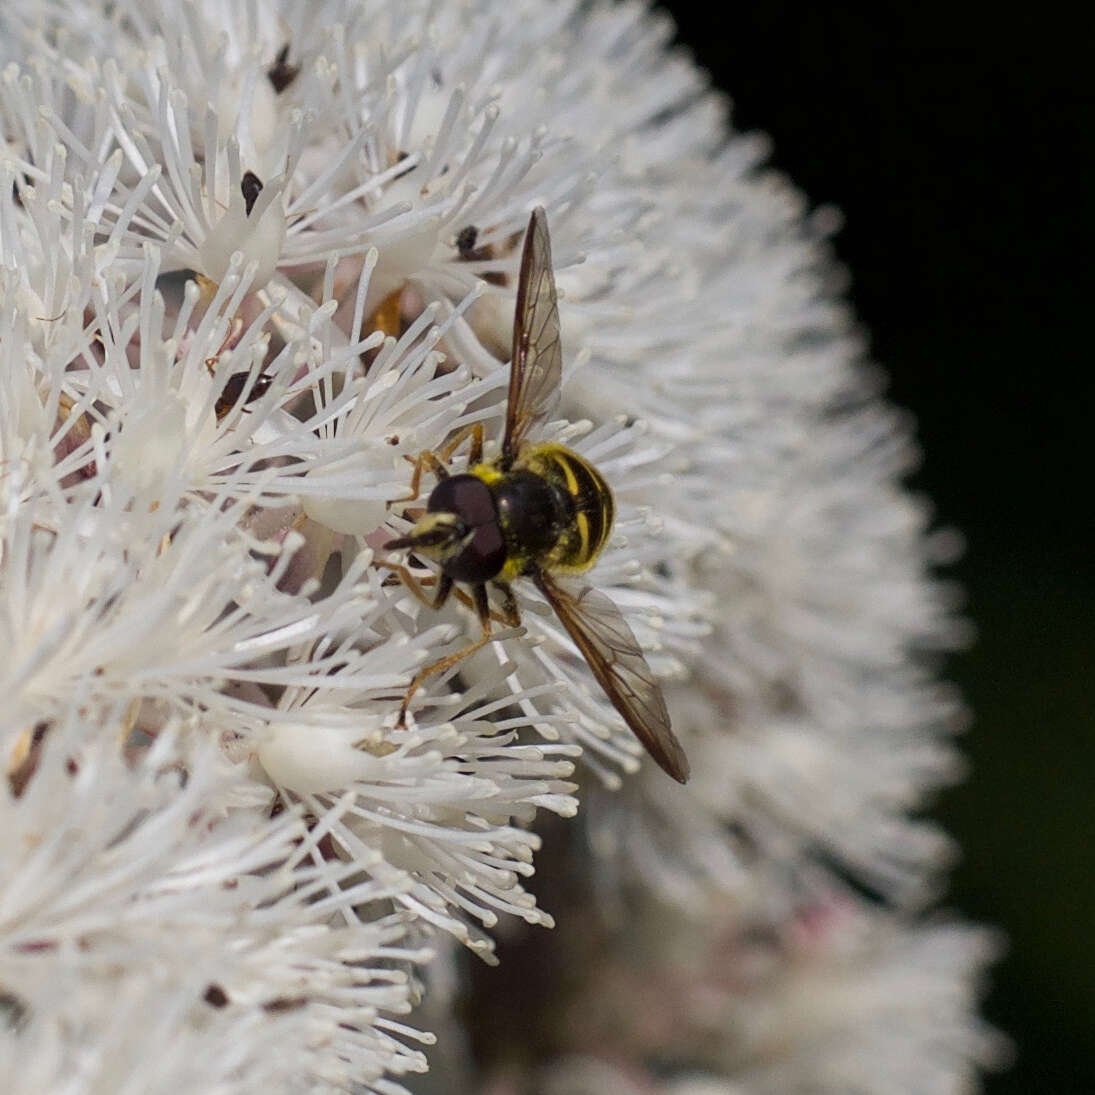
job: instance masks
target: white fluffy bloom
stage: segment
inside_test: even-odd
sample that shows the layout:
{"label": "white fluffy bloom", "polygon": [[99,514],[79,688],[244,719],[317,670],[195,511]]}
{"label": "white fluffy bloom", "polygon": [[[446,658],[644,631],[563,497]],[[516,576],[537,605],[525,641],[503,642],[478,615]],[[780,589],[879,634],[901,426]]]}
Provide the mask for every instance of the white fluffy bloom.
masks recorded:
{"label": "white fluffy bloom", "polygon": [[[687,59],[665,49],[671,26],[634,3],[125,0],[108,4],[13,0],[0,22],[0,661],[3,851],[0,867],[0,1038],[11,1092],[508,1091],[534,1079],[544,1091],[744,1095],[788,1091],[960,1093],[1000,1049],[974,1019],[974,987],[992,940],[974,929],[917,922],[949,857],[947,839],[918,813],[929,793],[959,770],[948,740],[962,713],[929,659],[961,638],[947,591],[928,572],[952,547],[898,483],[912,456],[907,425],[878,399],[846,315],[830,296],[826,214],[807,218],[795,193],[759,168],[760,142],[728,135],[724,105]],[[502,426],[521,232],[538,204],[550,220],[566,360],[562,418],[543,429],[596,464],[616,492],[616,530],[590,577],[622,610],[660,681],[695,775],[684,790],[653,770],[537,591],[515,584],[523,624],[416,692],[405,727],[397,719],[406,686],[423,664],[463,646],[474,618],[456,599],[436,613],[413,596],[377,552],[414,519],[410,462],[468,425],[483,424],[492,455]],[[494,963],[497,934],[585,913],[546,888],[542,908],[527,888],[546,815],[571,820],[570,860],[599,909],[622,913],[636,893],[659,912],[651,954],[696,956],[669,1040],[604,1033],[600,1044],[570,1032],[524,1076],[470,1064],[450,1015],[464,947]],[[591,986],[625,1016],[637,992]],[[446,1034],[430,1074],[427,1023]]]}

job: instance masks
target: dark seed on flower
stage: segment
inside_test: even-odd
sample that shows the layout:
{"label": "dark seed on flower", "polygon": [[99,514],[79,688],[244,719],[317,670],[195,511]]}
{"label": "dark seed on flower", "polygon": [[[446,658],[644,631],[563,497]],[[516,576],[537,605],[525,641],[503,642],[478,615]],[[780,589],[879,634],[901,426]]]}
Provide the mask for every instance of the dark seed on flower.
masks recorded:
{"label": "dark seed on flower", "polygon": [[276,93],[279,94],[292,84],[300,72],[300,66],[288,63],[288,57],[290,46],[287,41],[278,53],[273,64],[267,71],[267,76]]}
{"label": "dark seed on flower", "polygon": [[8,774],[9,785],[14,798],[21,797],[38,766],[41,757],[44,741],[51,724],[47,721],[39,721],[30,732],[24,733],[16,744],[14,755],[9,763]]}
{"label": "dark seed on flower", "polygon": [[249,216],[263,188],[263,184],[255,173],[247,170],[241,181],[241,190],[245,203],[245,212]]}
{"label": "dark seed on flower", "polygon": [[461,229],[456,239],[456,244],[461,257],[466,260],[471,258],[475,249],[478,235],[478,227],[470,224]]}
{"label": "dark seed on flower", "polygon": [[31,187],[33,183],[29,175],[23,172],[20,179],[14,179],[12,185],[12,197],[16,205],[23,207],[22,190]]}
{"label": "dark seed on flower", "polygon": [[[456,238],[456,244],[460,258],[464,261],[487,262],[499,257],[495,246],[489,243],[483,246],[477,246],[479,233],[478,227],[474,225],[466,225],[458,234]],[[501,286],[507,285],[506,274],[495,271],[489,271],[480,276],[489,283]]]}

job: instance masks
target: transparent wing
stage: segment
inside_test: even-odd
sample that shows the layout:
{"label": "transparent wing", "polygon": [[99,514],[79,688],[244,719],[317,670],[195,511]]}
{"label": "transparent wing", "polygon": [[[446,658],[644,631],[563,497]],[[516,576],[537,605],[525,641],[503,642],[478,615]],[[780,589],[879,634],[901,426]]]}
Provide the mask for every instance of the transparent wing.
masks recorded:
{"label": "transparent wing", "polygon": [[664,771],[680,783],[687,782],[690,766],[682,748],[672,731],[664,698],[633,634],[617,607],[607,596],[586,585],[572,591],[557,584],[547,573],[534,574],[534,580],[555,611],[613,704],[650,755]]}
{"label": "transparent wing", "polygon": [[543,208],[537,207],[531,215],[525,238],[516,300],[511,371],[502,452],[503,461],[506,466],[515,459],[519,447],[530,427],[551,417],[559,401],[562,367],[559,318],[547,221]]}

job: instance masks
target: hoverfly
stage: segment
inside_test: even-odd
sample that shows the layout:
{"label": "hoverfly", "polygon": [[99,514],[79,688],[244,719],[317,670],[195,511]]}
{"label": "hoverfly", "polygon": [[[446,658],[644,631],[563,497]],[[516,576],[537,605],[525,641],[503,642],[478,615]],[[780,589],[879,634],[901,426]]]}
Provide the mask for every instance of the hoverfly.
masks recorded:
{"label": "hoverfly", "polygon": [[[559,315],[545,211],[534,209],[525,236],[516,300],[512,356],[504,434],[498,457],[483,462],[483,427],[478,424],[456,434],[441,450],[422,452],[416,460],[409,501],[418,497],[422,471],[431,470],[439,481],[428,498],[427,509],[408,534],[385,543],[385,550],[410,549],[440,564],[440,574],[432,601],[405,567],[390,564],[415,595],[435,609],[443,606],[458,582],[471,586],[471,599],[457,591],[459,598],[474,607],[483,630],[479,640],[423,669],[411,683],[402,703],[400,723],[404,721],[409,701],[422,682],[480,649],[492,637],[488,584],[502,592],[501,622],[517,627],[521,619],[510,583],[519,578],[530,578],[554,610],[611,702],[654,760],[676,781],[686,782],[690,766],[672,730],[664,698],[628,624],[610,598],[588,586],[563,585],[557,578],[581,574],[594,565],[611,533],[614,516],[614,496],[599,471],[578,454],[556,442],[527,440],[530,430],[550,418],[559,402],[562,367]],[[445,464],[470,436],[467,472],[452,475]]]}

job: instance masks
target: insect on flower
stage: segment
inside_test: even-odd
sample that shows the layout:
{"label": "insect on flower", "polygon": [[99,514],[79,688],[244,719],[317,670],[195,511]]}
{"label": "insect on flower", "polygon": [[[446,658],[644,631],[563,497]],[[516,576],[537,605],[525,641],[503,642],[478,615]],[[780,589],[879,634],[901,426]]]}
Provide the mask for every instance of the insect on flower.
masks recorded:
{"label": "insect on flower", "polygon": [[[215,404],[215,413],[218,423],[241,401],[251,376],[248,371],[233,373],[226,381],[223,389]],[[244,400],[243,413],[249,413],[249,408],[245,405],[255,402],[266,394],[273,382],[273,377],[265,372],[260,372],[254,379]],[[207,361],[207,366],[212,373],[213,369]]]}
{"label": "insect on flower", "polygon": [[[222,421],[242,399],[244,405],[241,409],[245,413],[250,413],[247,405],[255,402],[267,393],[273,382],[273,377],[264,370],[253,377],[249,369],[232,374],[227,378],[214,406],[215,415],[218,422]],[[205,364],[211,376],[215,377],[220,356],[232,345],[237,344],[242,328],[242,322],[237,319],[232,325],[216,355],[206,359]]]}
{"label": "insect on flower", "polygon": [[[664,698],[632,632],[612,600],[589,586],[565,581],[592,568],[612,532],[614,496],[599,471],[578,454],[555,442],[527,440],[530,430],[550,417],[559,402],[562,367],[559,317],[545,210],[533,210],[525,237],[517,291],[512,359],[504,433],[499,456],[483,462],[483,428],[479,423],[459,432],[437,452],[425,451],[416,458],[409,501],[417,499],[422,471],[429,469],[439,481],[427,500],[427,509],[408,534],[385,543],[385,550],[410,549],[441,564],[436,592],[431,601],[406,567],[391,565],[410,590],[426,604],[440,609],[459,582],[471,586],[471,601],[483,629],[479,638],[468,646],[421,669],[403,698],[399,722],[404,722],[409,702],[424,680],[446,670],[484,646],[492,636],[488,584],[501,591],[501,622],[517,627],[521,620],[510,582],[530,578],[554,610],[610,700],[654,760],[674,779],[685,783],[690,770],[682,748],[672,731]],[[467,473],[450,474],[446,463],[470,437]]]}

